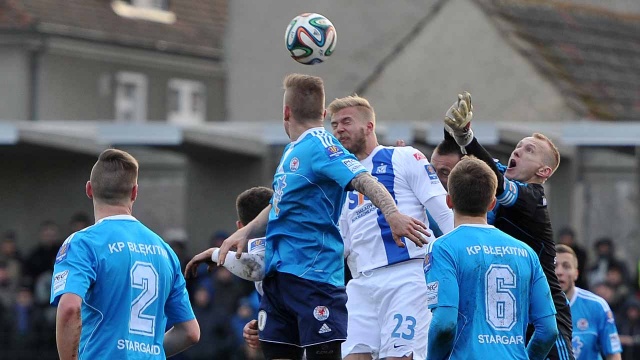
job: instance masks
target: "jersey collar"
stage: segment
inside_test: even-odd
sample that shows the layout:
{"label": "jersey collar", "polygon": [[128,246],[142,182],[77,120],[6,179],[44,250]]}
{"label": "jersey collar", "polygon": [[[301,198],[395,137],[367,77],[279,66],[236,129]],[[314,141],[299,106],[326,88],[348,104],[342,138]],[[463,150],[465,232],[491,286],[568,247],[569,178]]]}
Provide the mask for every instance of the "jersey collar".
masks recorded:
{"label": "jersey collar", "polygon": [[120,215],[114,215],[103,218],[99,220],[96,224],[103,222],[101,221],[112,220],[123,220],[134,221],[138,221],[136,218],[130,215],[124,214]]}
{"label": "jersey collar", "polygon": [[462,226],[471,227],[488,228],[494,228],[494,226],[493,225],[485,224],[461,224],[457,226],[459,227]]}

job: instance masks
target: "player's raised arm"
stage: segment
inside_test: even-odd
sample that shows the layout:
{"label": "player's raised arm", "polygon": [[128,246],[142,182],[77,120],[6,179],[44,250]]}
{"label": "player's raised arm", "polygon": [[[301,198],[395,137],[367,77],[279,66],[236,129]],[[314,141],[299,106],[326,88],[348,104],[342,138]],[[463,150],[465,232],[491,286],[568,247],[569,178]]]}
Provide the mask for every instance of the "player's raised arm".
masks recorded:
{"label": "player's raised arm", "polygon": [[239,259],[250,238],[253,238],[265,233],[270,211],[272,206],[268,205],[257,217],[248,224],[231,235],[229,238],[225,239],[220,248],[218,264],[220,266],[224,265],[227,253],[232,248],[236,247],[236,258]]}
{"label": "player's raised arm", "polygon": [[390,226],[394,240],[398,246],[403,247],[405,246],[401,239],[402,237],[406,237],[420,247],[428,242],[420,235],[430,236],[425,224],[409,216],[400,213],[393,198],[385,187],[381,184],[368,172],[358,174],[349,184],[357,191],[367,196],[370,200],[382,213]]}

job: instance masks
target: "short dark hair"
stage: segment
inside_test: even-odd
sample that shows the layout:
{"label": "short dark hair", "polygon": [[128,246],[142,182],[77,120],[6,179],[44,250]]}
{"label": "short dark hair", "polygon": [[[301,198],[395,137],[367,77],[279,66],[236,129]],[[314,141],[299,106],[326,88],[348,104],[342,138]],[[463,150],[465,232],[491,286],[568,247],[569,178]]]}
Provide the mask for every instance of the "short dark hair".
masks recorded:
{"label": "short dark hair", "polygon": [[564,253],[569,254],[573,257],[574,265],[577,269],[578,267],[578,261],[577,256],[574,250],[570,247],[566,245],[562,244],[559,244],[555,246],[556,252],[558,254],[562,254]]}
{"label": "short dark hair", "polygon": [[309,75],[297,74],[290,74],[284,78],[283,85],[286,92],[285,103],[291,108],[291,113],[296,120],[302,122],[308,122],[312,121],[323,120],[325,101],[325,96],[323,80],[319,77]]}
{"label": "short dark hair", "polygon": [[270,200],[273,195],[273,190],[269,188],[260,186],[261,187],[254,187],[244,191],[236,198],[236,207],[238,215],[238,219],[243,225],[247,225],[250,222],[265,208],[269,205]]}
{"label": "short dark hair", "polygon": [[459,159],[463,157],[460,147],[455,141],[447,140],[445,139],[438,144],[432,153],[437,153],[440,155],[458,155]]}
{"label": "short dark hair", "polygon": [[455,166],[450,173],[448,180],[448,190],[453,206],[454,212],[464,215],[471,216],[486,216],[489,206],[495,197],[497,185],[497,178],[495,174],[487,164],[476,158],[464,156]]}
{"label": "short dark hair", "polygon": [[132,189],[137,183],[138,173],[138,162],[133,156],[124,151],[116,149],[107,149],[101,153],[91,172],[90,180],[94,198],[99,201],[111,205],[120,205],[130,197]]}

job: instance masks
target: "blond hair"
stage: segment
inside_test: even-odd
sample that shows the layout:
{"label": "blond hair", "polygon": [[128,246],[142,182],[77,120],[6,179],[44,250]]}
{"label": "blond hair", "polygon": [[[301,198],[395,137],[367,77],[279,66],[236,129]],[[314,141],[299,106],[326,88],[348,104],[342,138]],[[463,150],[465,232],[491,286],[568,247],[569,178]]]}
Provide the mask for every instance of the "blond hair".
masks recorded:
{"label": "blond hair", "polygon": [[94,199],[110,205],[121,205],[130,199],[133,187],[137,184],[138,172],[139,166],[137,160],[131,155],[124,151],[116,149],[107,149],[101,153],[91,172],[90,179]]}
{"label": "blond hair", "polygon": [[330,116],[346,108],[357,107],[359,112],[363,115],[364,118],[373,121],[375,124],[375,112],[373,108],[370,104],[368,100],[355,94],[353,95],[341,98],[337,98],[330,103],[327,109]]}
{"label": "blond hair", "polygon": [[286,92],[285,103],[291,110],[291,114],[297,121],[304,122],[315,121],[323,119],[325,101],[325,97],[323,80],[319,77],[301,74],[288,74],[283,81],[283,85]]}
{"label": "blond hair", "polygon": [[551,152],[549,155],[548,151],[545,156],[545,161],[546,165],[552,169],[552,175],[556,171],[559,166],[560,162],[560,154],[558,149],[552,141],[548,137],[543,134],[539,133],[533,133],[532,136],[534,138],[540,140],[544,142],[548,145]]}
{"label": "blond hair", "polygon": [[577,256],[573,249],[570,247],[566,245],[562,244],[558,244],[555,248],[556,250],[556,254],[560,254],[564,253],[569,254],[572,256],[574,265],[577,269],[578,267],[578,261]]}

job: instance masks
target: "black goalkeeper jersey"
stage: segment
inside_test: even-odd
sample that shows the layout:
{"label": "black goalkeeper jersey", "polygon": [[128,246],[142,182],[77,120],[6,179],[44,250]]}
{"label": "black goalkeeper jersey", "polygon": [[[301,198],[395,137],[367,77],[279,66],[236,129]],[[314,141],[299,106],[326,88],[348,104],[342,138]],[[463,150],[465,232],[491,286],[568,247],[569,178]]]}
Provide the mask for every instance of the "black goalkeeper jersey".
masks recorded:
{"label": "black goalkeeper jersey", "polygon": [[[574,360],[571,346],[572,334],[572,324],[571,313],[568,301],[562,290],[555,272],[556,257],[555,244],[543,186],[539,184],[527,184],[509,180],[504,177],[505,167],[495,161],[483,147],[474,139],[466,148],[467,153],[484,161],[493,169],[498,178],[498,187],[496,194],[498,201],[497,210],[494,208],[494,226],[506,233],[530,246],[538,255],[549,285],[557,313],[556,318],[559,335],[559,339],[549,355],[550,359]],[[562,335],[565,341],[559,341]]]}

